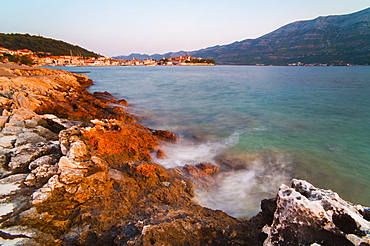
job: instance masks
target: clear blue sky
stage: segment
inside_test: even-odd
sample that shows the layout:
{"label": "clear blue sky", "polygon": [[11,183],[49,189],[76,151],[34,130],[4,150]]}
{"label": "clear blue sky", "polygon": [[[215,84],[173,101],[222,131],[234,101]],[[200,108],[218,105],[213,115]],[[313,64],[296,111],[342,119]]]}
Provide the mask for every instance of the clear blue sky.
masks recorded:
{"label": "clear blue sky", "polygon": [[53,0],[0,0],[0,33],[27,33],[56,39],[79,45],[85,48],[107,56],[126,55],[133,53],[145,53],[150,54],[181,50],[190,51],[212,46],[226,44],[250,38],[256,38],[294,21],[312,19],[320,16],[335,15],[351,13],[370,7],[370,0],[311,0],[307,1],[293,0],[260,0],[256,1],[248,0],[145,0],[65,0],[61,1]]}

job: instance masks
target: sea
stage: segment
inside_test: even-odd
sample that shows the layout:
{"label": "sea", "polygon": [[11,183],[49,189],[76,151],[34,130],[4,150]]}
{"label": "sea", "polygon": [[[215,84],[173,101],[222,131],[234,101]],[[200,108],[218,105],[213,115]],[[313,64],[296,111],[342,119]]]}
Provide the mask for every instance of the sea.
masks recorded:
{"label": "sea", "polygon": [[370,207],[370,66],[332,67],[236,66],[139,66],[125,67],[70,67],[60,68],[74,72],[88,72],[87,76],[94,81],[94,85],[88,88],[90,92],[107,91],[119,98],[125,98],[131,105],[128,111],[142,117],[141,124],[150,128],[171,131],[181,137],[177,144],[165,144],[161,147],[167,155],[168,159],[157,159],[153,155],[154,161],[167,168],[171,168],[208,162],[220,166],[222,171],[214,177],[217,181],[206,187],[195,187],[195,200],[203,206],[224,211],[234,217],[250,217],[259,212],[261,199],[274,198],[281,184],[290,185],[292,178],[305,179],[317,187],[334,190],[344,199],[353,203]]}

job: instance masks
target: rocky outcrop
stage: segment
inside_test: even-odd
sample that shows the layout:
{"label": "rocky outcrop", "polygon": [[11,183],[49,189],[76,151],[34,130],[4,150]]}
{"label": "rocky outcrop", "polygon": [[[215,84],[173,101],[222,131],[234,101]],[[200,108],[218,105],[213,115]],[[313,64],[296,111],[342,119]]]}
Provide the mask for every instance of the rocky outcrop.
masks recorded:
{"label": "rocky outcrop", "polygon": [[[168,170],[152,161],[151,153],[166,157],[160,146],[162,141],[176,142],[177,138],[172,132],[149,129],[134,122],[135,118],[126,113],[127,102],[116,99],[107,92],[91,94],[86,91],[75,76],[69,73],[38,69],[34,71],[28,68],[24,71],[14,71],[14,77],[0,77],[1,83],[0,97],[2,118],[0,143],[1,147],[1,210],[0,243],[27,245],[225,245],[242,244],[246,242],[253,244],[258,240],[258,232],[249,226],[246,222],[235,219],[222,212],[201,207],[193,201],[193,184],[185,178],[184,171],[177,169]],[[213,171],[205,165],[201,164],[199,169],[202,174],[211,175]]]}
{"label": "rocky outcrop", "polygon": [[338,194],[329,190],[318,189],[306,181],[293,179],[291,188],[285,185],[281,186],[277,196],[276,209],[273,216],[273,221],[271,225],[264,228],[269,235],[264,244],[265,245],[356,245],[360,246],[370,245],[370,233],[369,208],[362,207],[361,205],[355,205],[341,199]]}
{"label": "rocky outcrop", "polygon": [[109,96],[109,100],[103,99],[100,94],[93,95],[85,90],[84,86],[89,85],[92,83],[86,76],[69,73],[65,71],[59,71],[40,68],[36,69],[26,68],[24,69],[13,69],[13,74],[23,76],[7,77],[0,77],[0,107],[4,110],[10,111],[17,108],[24,108],[29,109],[38,114],[53,114],[58,117],[87,122],[93,119],[100,119],[104,118],[113,119],[117,119],[127,122],[136,122],[136,117],[127,113],[123,105],[128,105],[123,101],[115,100],[113,96]]}
{"label": "rocky outcrop", "polygon": [[1,192],[0,197],[0,220],[1,224],[0,229],[0,243],[23,244],[35,243],[30,237],[36,236],[34,228],[23,227],[18,223],[14,222],[21,213],[29,208],[32,200],[32,195],[36,189],[42,187],[58,170],[57,163],[61,155],[60,148],[58,142],[58,130],[64,127],[25,108],[19,108],[8,112],[9,114],[0,134],[0,139],[2,139],[0,146],[0,188]]}
{"label": "rocky outcrop", "polygon": [[[18,230],[16,235],[22,235],[22,240],[31,243],[61,245],[229,245],[249,243],[255,244],[257,239],[256,231],[245,222],[233,218],[221,211],[215,211],[199,206],[192,201],[193,195],[193,184],[181,175],[181,171],[176,169],[168,170],[161,166],[152,162],[146,152],[157,144],[154,138],[146,145],[139,144],[137,148],[127,149],[125,146],[108,151],[106,145],[94,144],[101,139],[101,131],[105,134],[123,135],[123,139],[128,136],[122,133],[124,124],[117,125],[118,121],[95,122],[95,126],[88,128],[73,127],[60,132],[60,143],[62,156],[56,165],[57,170],[42,187],[32,192],[27,209],[20,209],[15,217],[14,213],[4,224],[9,228],[21,225],[25,228],[30,228],[36,232],[35,237],[23,234]],[[38,163],[30,163],[31,174],[40,163],[48,167],[53,166],[51,158],[46,154]],[[33,186],[37,184],[28,182],[29,173],[18,182]],[[35,176],[40,175],[45,178],[44,170],[34,172]],[[138,128],[139,133],[143,130],[143,126]],[[8,229],[3,232],[8,234]],[[127,124],[132,127],[131,123]]]}
{"label": "rocky outcrop", "polygon": [[342,200],[334,193],[316,188],[304,181],[294,181],[292,188],[282,186],[277,198],[262,201],[260,213],[251,219],[236,219],[219,210],[212,210],[198,205],[194,199],[194,184],[206,188],[214,184],[213,176],[222,169],[236,169],[225,157],[220,167],[210,163],[201,163],[195,166],[187,165],[182,168],[167,169],[153,162],[152,157],[167,158],[160,146],[165,142],[175,143],[178,139],[172,132],[149,129],[134,122],[137,118],[126,112],[127,102],[115,98],[107,92],[90,94],[83,88],[89,79],[58,70],[28,69],[8,70],[14,76],[0,77],[0,244],[9,245],[264,245],[308,245],[314,243],[324,245],[367,245],[369,230],[369,210],[360,206],[355,206]]}

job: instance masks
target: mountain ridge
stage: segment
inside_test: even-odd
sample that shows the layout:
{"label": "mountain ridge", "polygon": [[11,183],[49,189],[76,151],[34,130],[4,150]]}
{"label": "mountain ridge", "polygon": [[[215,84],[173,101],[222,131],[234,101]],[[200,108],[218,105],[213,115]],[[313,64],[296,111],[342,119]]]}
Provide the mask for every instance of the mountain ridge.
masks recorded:
{"label": "mountain ridge", "polygon": [[[217,45],[194,51],[188,51],[170,52],[162,55],[158,54],[150,55],[141,55],[141,57],[150,57],[154,59],[165,56],[178,56],[188,54],[196,57],[198,56],[207,59],[215,59],[218,64],[241,65],[254,65],[258,64],[275,65],[286,65],[290,63],[301,62],[307,63],[344,64],[348,63],[362,65],[366,65],[370,64],[370,7],[357,12],[343,15],[338,15],[320,16],[311,20],[301,20],[290,23],[262,36],[255,39],[247,39],[224,45]],[[123,59],[132,59],[131,55],[127,56],[116,56],[116,58]]]}

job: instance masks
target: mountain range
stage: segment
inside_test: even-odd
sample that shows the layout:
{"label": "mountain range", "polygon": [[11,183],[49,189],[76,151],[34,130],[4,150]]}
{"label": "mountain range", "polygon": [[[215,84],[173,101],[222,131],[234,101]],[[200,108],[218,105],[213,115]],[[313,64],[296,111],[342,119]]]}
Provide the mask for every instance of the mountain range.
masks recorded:
{"label": "mountain range", "polygon": [[234,65],[253,65],[257,64],[276,65],[286,65],[292,63],[311,63],[332,64],[336,65],[345,64],[370,65],[370,8],[368,8],[351,14],[320,17],[312,20],[302,21],[297,21],[286,25],[274,31],[255,39],[247,39],[226,45],[219,45],[195,51],[187,51],[171,52],[164,54],[145,55],[141,54],[132,54],[128,56],[120,56],[114,57],[120,59],[145,59],[147,58],[160,59],[164,57],[170,57],[183,56],[188,54],[194,57],[201,57],[207,59],[215,59],[217,64]]}

